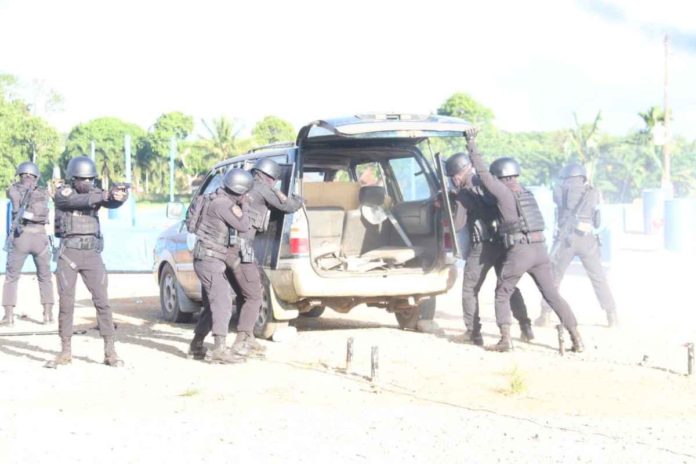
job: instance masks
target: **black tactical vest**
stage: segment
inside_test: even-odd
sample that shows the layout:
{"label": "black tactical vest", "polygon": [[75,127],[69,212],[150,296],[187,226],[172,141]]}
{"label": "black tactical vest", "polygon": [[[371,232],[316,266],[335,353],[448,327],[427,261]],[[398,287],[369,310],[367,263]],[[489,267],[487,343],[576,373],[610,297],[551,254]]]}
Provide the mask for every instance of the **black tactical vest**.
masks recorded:
{"label": "black tactical vest", "polygon": [[519,220],[521,232],[526,233],[543,231],[545,228],[544,220],[536,199],[530,191],[524,189],[516,194],[517,209],[520,216]]}
{"label": "black tactical vest", "polygon": [[592,223],[594,212],[596,208],[595,200],[589,197],[594,194],[592,187],[588,185],[578,186],[564,185],[562,188],[562,209],[559,215],[560,224],[564,222],[578,207],[580,208],[575,215],[579,222]]}
{"label": "black tactical vest", "polygon": [[269,186],[264,184],[262,180],[255,179],[252,189],[246,194],[248,205],[247,216],[248,214],[251,224],[251,229],[247,232],[240,234],[243,238],[253,239],[257,231],[262,232],[268,227],[269,209],[261,192],[265,189],[272,189]]}
{"label": "black tactical vest", "polygon": [[[23,216],[22,223],[47,224],[49,216],[48,201],[49,197],[47,192],[44,188],[36,187],[31,194]],[[12,200],[12,220],[14,220],[20,207],[20,203],[26,192],[28,187],[20,183],[14,183],[8,191],[8,195]]]}
{"label": "black tactical vest", "polygon": [[478,185],[464,191],[464,193],[468,199],[467,220],[467,224],[471,239],[474,243],[478,243],[490,240],[495,237],[497,230],[498,217],[495,199],[485,190]]}
{"label": "black tactical vest", "polygon": [[531,192],[523,188],[520,192],[514,192],[519,218],[515,222],[502,223],[499,228],[499,232],[502,240],[505,246],[509,247],[525,239],[527,243],[532,243],[538,241],[543,241],[543,233],[539,239],[529,239],[528,234],[536,232],[542,232],[545,228],[544,220],[536,200]]}
{"label": "black tactical vest", "polygon": [[56,209],[54,225],[56,237],[61,238],[77,235],[92,235],[97,237],[101,237],[98,214],[96,209],[86,211],[82,210],[64,211]]}
{"label": "black tactical vest", "polygon": [[230,210],[235,204],[226,194],[218,192],[216,196],[212,199],[210,207],[205,209],[195,234],[209,256],[224,260],[225,258],[230,238],[230,229],[224,221],[212,213],[212,205],[219,202],[226,202],[230,204],[228,206]]}

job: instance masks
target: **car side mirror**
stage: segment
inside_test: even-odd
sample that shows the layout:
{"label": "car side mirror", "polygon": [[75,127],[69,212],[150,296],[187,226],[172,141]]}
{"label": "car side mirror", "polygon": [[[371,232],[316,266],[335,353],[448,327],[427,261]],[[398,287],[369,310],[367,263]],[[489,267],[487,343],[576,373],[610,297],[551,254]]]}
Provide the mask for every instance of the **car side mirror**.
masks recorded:
{"label": "car side mirror", "polygon": [[169,219],[175,219],[177,220],[183,217],[185,211],[185,207],[183,203],[179,202],[168,202],[166,208],[166,217]]}

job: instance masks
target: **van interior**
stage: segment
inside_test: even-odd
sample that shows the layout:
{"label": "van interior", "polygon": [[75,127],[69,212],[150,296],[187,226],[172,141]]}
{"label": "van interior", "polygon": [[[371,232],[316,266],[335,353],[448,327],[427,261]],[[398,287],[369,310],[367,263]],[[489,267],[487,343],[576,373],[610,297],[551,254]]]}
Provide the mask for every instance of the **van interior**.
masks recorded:
{"label": "van interior", "polygon": [[363,272],[424,272],[434,267],[440,255],[442,236],[440,210],[436,208],[437,189],[425,160],[417,149],[412,148],[307,150],[303,160],[303,191],[309,230],[309,245],[312,262],[317,270],[328,273]]}

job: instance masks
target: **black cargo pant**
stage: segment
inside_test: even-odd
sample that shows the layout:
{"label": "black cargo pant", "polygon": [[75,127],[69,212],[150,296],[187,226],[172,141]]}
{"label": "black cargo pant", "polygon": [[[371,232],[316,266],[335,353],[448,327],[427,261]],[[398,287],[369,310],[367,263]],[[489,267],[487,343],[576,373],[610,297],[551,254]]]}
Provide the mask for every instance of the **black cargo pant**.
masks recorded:
{"label": "black cargo pant", "polygon": [[[231,268],[226,266],[225,275],[227,280],[236,295],[236,306],[239,316],[237,331],[252,332],[259,315],[263,295],[263,291],[258,266],[254,263],[235,263]],[[203,290],[203,309],[194,333],[204,336],[208,334],[213,326],[213,317],[211,313],[211,305],[208,292],[204,285]],[[233,247],[228,250],[228,255],[239,254],[239,248]],[[230,301],[230,314],[231,312],[231,299]]]}
{"label": "black cargo pant", "polygon": [[[602,309],[609,313],[615,311],[616,305],[607,280],[601,261],[600,249],[598,240],[594,234],[581,235],[574,233],[569,237],[561,241],[556,252],[551,258],[555,285],[559,286],[568,267],[575,256],[579,257],[592,284],[596,296]],[[542,300],[542,314],[547,313],[551,310],[547,303]]]}
{"label": "black cargo pant", "polygon": [[54,305],[54,300],[50,264],[51,257],[49,240],[45,232],[32,232],[26,229],[22,234],[14,239],[12,252],[8,253],[5,279],[3,289],[2,306],[16,306],[17,300],[17,289],[21,271],[27,256],[31,255],[35,264],[39,287],[41,305]]}
{"label": "black cargo pant", "polygon": [[104,337],[113,336],[115,332],[111,309],[108,300],[108,280],[106,270],[101,255],[96,249],[86,250],[67,248],[62,248],[57,264],[56,275],[59,298],[59,332],[61,339],[71,338],[73,331],[73,324],[76,280],[78,273],[91,294],[93,303],[97,312],[97,322],[100,333]]}
{"label": "black cargo pant", "polygon": [[238,332],[253,332],[254,327],[259,317],[263,295],[263,288],[259,268],[255,262],[249,263],[242,263],[228,271],[232,276],[231,282],[237,296],[236,305],[240,313],[237,329]]}
{"label": "black cargo pant", "polygon": [[203,311],[194,330],[195,334],[205,337],[212,330],[214,336],[227,336],[229,324],[232,312],[233,291],[225,271],[226,267],[225,261],[211,257],[194,260],[194,269],[201,283],[204,297]]}
{"label": "black cargo pant", "polygon": [[[491,268],[495,269],[496,275],[499,281],[506,250],[499,242],[484,241],[486,242],[471,243],[466,259],[463,276],[462,301],[465,325],[468,331],[478,331],[481,327],[480,320],[478,295],[487,275]],[[510,299],[510,305],[514,318],[522,325],[531,323],[523,297],[519,289],[515,288]]]}
{"label": "black cargo pant", "polygon": [[571,329],[577,327],[577,321],[567,301],[562,298],[554,281],[548,253],[543,242],[536,243],[519,243],[509,248],[505,257],[501,272],[501,276],[496,288],[495,301],[496,319],[499,326],[511,324],[511,317],[510,300],[518,282],[525,273],[529,273],[543,297],[548,303],[559,318],[564,327]]}

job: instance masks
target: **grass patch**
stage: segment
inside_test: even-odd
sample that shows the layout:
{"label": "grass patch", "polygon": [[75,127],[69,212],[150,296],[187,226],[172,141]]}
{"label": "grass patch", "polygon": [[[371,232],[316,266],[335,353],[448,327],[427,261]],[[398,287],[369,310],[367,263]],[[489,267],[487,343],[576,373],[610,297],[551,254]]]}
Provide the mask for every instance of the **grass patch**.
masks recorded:
{"label": "grass patch", "polygon": [[516,364],[513,369],[507,373],[508,387],[505,393],[511,396],[516,396],[526,392],[527,388],[526,380],[523,373],[519,369]]}
{"label": "grass patch", "polygon": [[189,388],[177,396],[182,397],[191,397],[199,395],[201,393],[200,390],[193,388]]}

